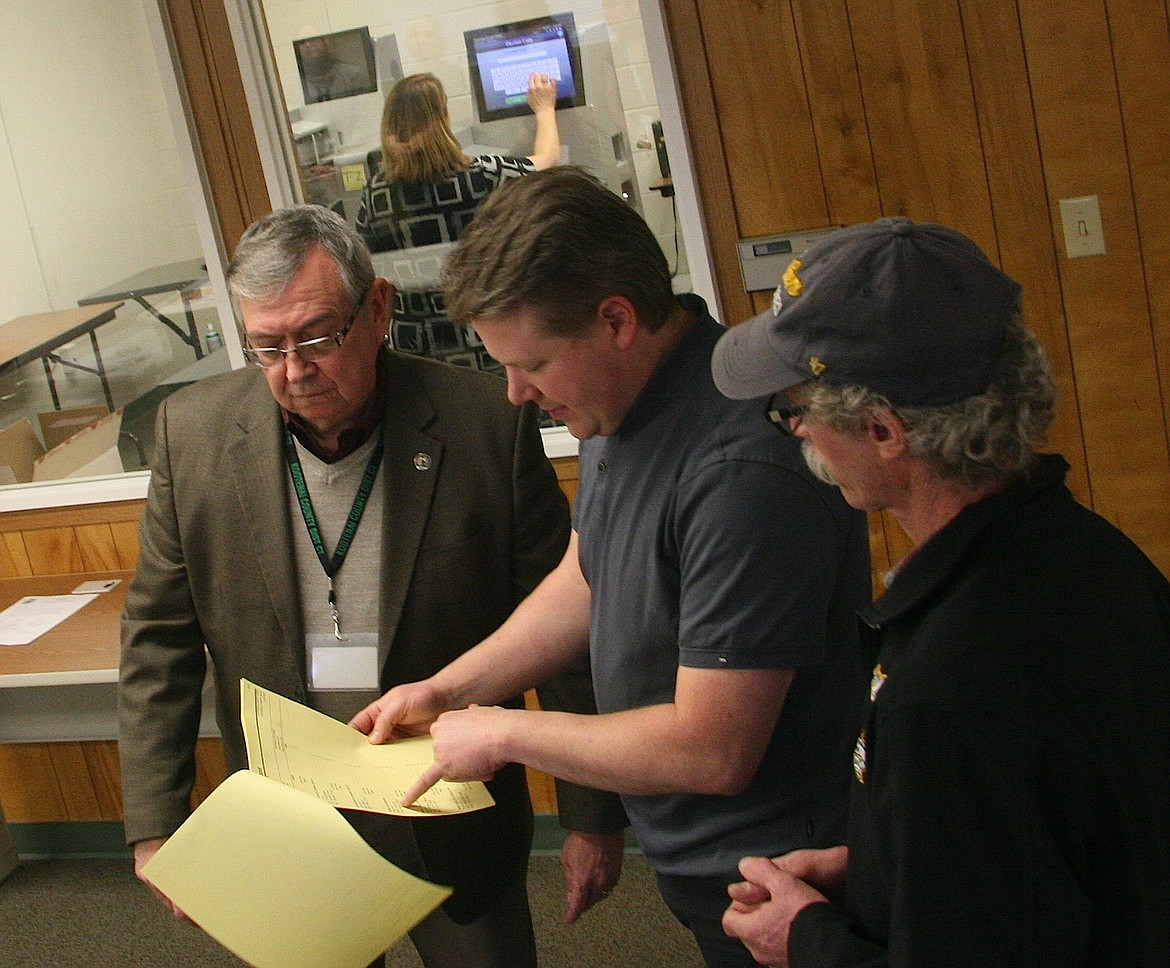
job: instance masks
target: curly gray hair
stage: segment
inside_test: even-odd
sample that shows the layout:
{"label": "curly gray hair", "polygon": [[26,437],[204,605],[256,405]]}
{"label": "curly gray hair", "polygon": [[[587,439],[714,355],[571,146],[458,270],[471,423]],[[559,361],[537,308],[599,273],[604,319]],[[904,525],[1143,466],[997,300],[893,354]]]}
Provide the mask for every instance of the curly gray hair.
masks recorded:
{"label": "curly gray hair", "polygon": [[973,488],[1004,481],[1028,469],[1034,461],[1036,448],[1042,445],[1054,415],[1055,387],[1046,356],[1038,340],[1023,324],[1021,313],[1017,308],[1007,330],[987,391],[949,405],[930,407],[893,406],[884,397],[857,386],[837,387],[815,381],[804,384],[808,417],[824,421],[846,433],[863,433],[872,409],[886,409],[896,414],[906,426],[909,453],[928,460],[944,479]]}

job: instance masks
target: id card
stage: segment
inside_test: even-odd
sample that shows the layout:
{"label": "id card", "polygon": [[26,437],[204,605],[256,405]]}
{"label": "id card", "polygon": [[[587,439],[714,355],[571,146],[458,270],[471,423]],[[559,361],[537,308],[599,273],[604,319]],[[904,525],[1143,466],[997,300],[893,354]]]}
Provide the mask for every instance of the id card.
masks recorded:
{"label": "id card", "polygon": [[306,641],[309,688],[314,691],[363,690],[379,690],[377,633],[359,633],[351,634],[340,640],[330,633],[308,634]]}

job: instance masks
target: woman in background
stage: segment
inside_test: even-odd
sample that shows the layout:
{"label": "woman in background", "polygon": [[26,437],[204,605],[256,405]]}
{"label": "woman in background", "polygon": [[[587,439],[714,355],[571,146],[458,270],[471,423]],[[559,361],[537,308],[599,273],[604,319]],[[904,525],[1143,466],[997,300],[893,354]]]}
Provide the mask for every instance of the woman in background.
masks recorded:
{"label": "woman in background", "polygon": [[[356,226],[372,253],[458,241],[480,202],[500,183],[559,163],[560,143],[555,111],[557,82],[546,74],[530,74],[526,99],[535,116],[536,128],[533,151],[527,158],[493,155],[467,156],[452,131],[445,92],[438,78],[428,72],[408,76],[396,83],[387,96],[381,119],[382,167],[363,191]],[[391,337],[395,349],[499,373],[503,370],[487,355],[471,327],[456,327],[447,317],[441,291],[428,283],[411,284],[409,280],[393,279],[396,290]]]}
{"label": "woman in background", "polygon": [[546,74],[530,74],[527,100],[537,120],[533,151],[527,158],[486,155],[470,157],[462,149],[451,128],[446,95],[439,79],[428,72],[409,76],[396,83],[386,98],[381,123],[383,168],[364,188],[356,225],[372,252],[457,241],[481,199],[503,181],[553,166],[560,160],[560,144],[555,112],[556,82]]}

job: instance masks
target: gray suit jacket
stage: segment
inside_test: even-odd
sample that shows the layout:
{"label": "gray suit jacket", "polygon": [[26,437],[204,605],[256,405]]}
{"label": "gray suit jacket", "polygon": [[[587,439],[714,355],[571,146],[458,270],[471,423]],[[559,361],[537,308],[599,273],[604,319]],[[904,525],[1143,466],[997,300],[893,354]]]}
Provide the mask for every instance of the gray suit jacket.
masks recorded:
{"label": "gray suit jacket", "polygon": [[[160,407],[148,500],[140,526],[140,556],[123,617],[119,710],[125,828],[128,842],[171,834],[188,815],[206,650],[212,658],[218,697],[217,718],[229,773],[247,766],[240,721],[239,678],[299,701],[306,701],[305,652],[295,573],[280,412],[261,374],[248,368],[205,380],[171,395]],[[494,377],[385,350],[380,361],[386,390],[382,558],[380,636],[390,647],[381,675],[381,689],[429,676],[494,630],[561,557],[569,535],[566,503],[543,451],[533,409],[512,408]],[[531,841],[531,812],[523,768],[513,765],[500,772],[490,786],[498,806],[455,818],[384,819],[387,824],[408,824],[424,864],[415,873],[456,888],[446,910],[460,922],[475,918],[523,871]],[[560,785],[562,823],[573,830],[618,830],[625,820],[615,797]],[[594,708],[586,667],[540,691],[545,707],[589,711]],[[422,452],[431,457],[430,470],[417,470],[414,458]]]}

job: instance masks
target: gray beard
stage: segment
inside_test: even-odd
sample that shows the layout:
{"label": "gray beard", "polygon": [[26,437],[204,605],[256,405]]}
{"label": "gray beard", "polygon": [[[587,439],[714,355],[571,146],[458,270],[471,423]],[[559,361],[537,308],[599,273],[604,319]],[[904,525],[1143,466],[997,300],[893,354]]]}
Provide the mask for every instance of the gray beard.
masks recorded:
{"label": "gray beard", "polygon": [[806,440],[801,443],[802,456],[813,475],[823,482],[833,486],[837,486],[837,482],[831,474],[827,466],[822,459]]}

